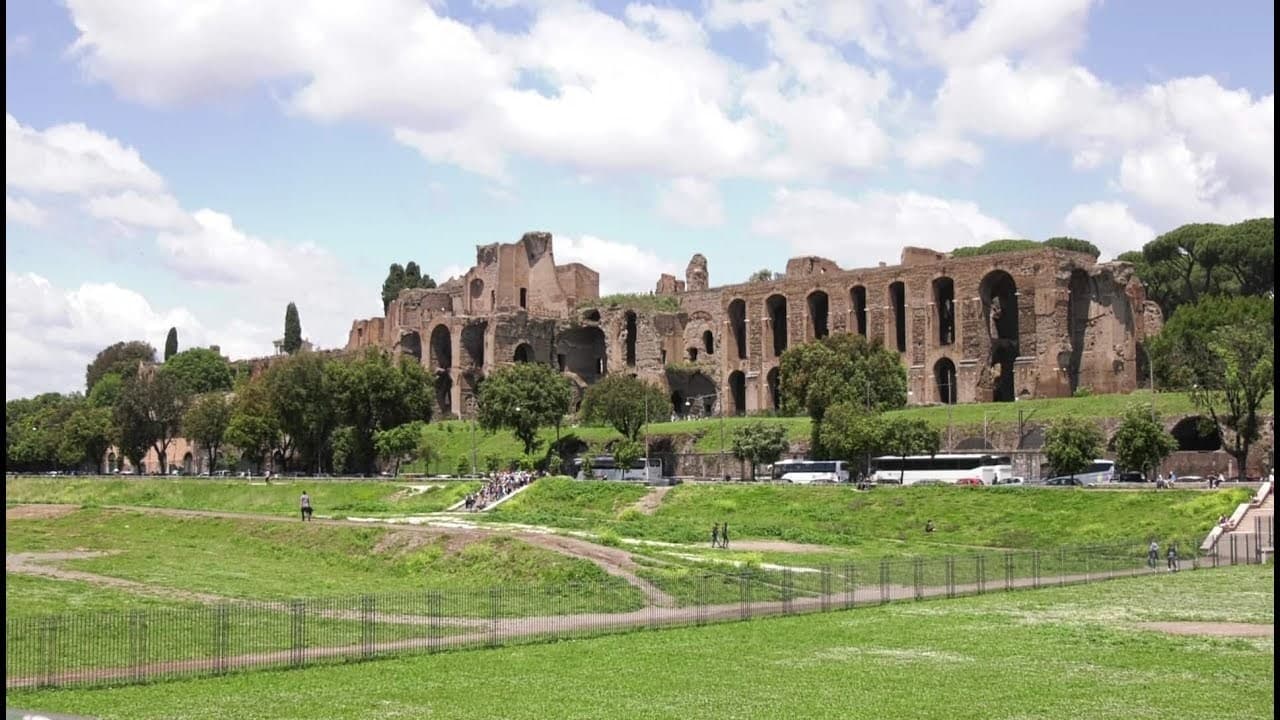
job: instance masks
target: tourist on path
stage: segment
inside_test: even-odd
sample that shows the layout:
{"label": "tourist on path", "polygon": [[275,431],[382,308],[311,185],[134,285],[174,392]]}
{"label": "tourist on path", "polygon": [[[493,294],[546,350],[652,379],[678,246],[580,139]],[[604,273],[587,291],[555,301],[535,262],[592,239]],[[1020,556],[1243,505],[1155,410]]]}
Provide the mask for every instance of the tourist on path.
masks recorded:
{"label": "tourist on path", "polygon": [[721,532],[721,548],[728,549],[729,536],[727,522],[722,525]]}
{"label": "tourist on path", "polygon": [[1178,572],[1178,553],[1175,544],[1171,543],[1167,550],[1167,563],[1169,571]]}
{"label": "tourist on path", "polygon": [[711,535],[711,546],[714,548],[719,546],[720,530],[717,522],[713,527]]}
{"label": "tourist on path", "polygon": [[1154,540],[1152,540],[1149,546],[1148,553],[1148,564],[1150,568],[1154,569],[1159,555],[1159,548],[1158,543]]}
{"label": "tourist on path", "polygon": [[304,490],[300,499],[300,508],[303,521],[309,521],[311,518],[312,510],[310,498]]}

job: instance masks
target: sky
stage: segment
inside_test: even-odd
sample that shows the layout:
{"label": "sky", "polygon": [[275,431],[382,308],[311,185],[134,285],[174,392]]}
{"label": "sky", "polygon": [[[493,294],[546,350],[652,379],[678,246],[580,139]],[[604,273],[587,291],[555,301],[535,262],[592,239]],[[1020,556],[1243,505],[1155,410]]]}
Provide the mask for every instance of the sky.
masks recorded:
{"label": "sky", "polygon": [[601,293],[651,291],[663,271],[681,276],[693,252],[707,256],[712,285],[740,282],[758,268],[782,270],[788,257],[819,254],[849,269],[896,262],[904,245],[946,250],[1000,238],[1082,237],[1112,258],[1186,222],[1230,222],[1274,214],[1274,10],[1270,2],[1178,0],[770,0],[628,3],[615,0],[262,0],[22,0],[6,4],[6,398],[83,390],[85,365],[107,344],[138,338],[160,349],[171,326],[184,348],[216,344],[232,359],[270,354],[289,302],[297,303],[305,337],[321,347],[342,347],[353,320],[381,315],[380,288],[390,263],[415,261],[439,282],[466,271],[479,244],[514,241],[530,230],[552,232],[557,262],[583,262],[601,273]]}

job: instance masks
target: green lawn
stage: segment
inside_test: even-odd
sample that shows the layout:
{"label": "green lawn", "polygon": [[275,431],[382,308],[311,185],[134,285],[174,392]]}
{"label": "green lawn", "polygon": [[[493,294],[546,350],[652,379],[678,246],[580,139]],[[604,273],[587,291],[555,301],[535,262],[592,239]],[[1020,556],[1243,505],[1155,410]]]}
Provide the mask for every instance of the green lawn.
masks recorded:
{"label": "green lawn", "polygon": [[[653,516],[625,509],[645,492],[644,488],[622,483],[586,483],[562,479],[545,479],[493,511],[492,519],[588,530],[609,530],[619,536],[688,543],[707,543],[712,523],[729,522],[732,539],[772,539],[848,547],[863,557],[876,557],[888,550],[898,554],[937,554],[936,545],[1029,549],[1143,539],[1149,536],[1201,540],[1221,514],[1229,514],[1250,496],[1249,490],[1190,491],[1100,491],[1048,488],[978,488],[935,486],[878,489],[868,493],[841,486],[681,485],[670,490]],[[923,526],[932,518],[938,531],[925,536]]]}
{"label": "green lawn", "polygon": [[[62,567],[169,588],[237,598],[275,600],[442,589],[477,592],[504,585],[524,588],[596,586],[626,588],[617,595],[619,609],[639,608],[643,599],[620,580],[608,575],[593,563],[539,548],[506,536],[494,536],[454,547],[447,538],[425,538],[410,531],[381,527],[344,527],[236,519],[173,518],[126,511],[86,509],[56,519],[11,521],[6,524],[6,552],[81,550],[116,551],[108,556],[62,561]],[[67,597],[55,598],[54,588],[42,583],[34,597],[23,584],[6,588],[6,600],[31,611],[53,612],[74,605],[78,582],[66,588]],[[128,592],[94,595],[93,606],[120,609],[137,605]],[[527,612],[542,612],[545,608],[536,604]]]}
{"label": "green lawn", "polygon": [[[435,512],[448,508],[480,486],[478,482],[413,482],[312,480],[296,478],[281,478],[267,485],[260,481],[170,478],[104,479],[100,478],[55,478],[22,476],[6,478],[6,503],[61,503],[107,505],[131,505],[202,510],[233,511],[292,516],[298,512],[299,497],[304,490],[311,496],[315,512],[320,515],[361,516],[396,515]],[[421,490],[413,485],[431,486]]]}
{"label": "green lawn", "polygon": [[629,634],[540,645],[395,658],[354,665],[324,666],[289,672],[260,672],[101,690],[62,690],[6,693],[9,706],[112,718],[355,718],[378,717],[518,718],[869,718],[1096,718],[1100,719],[1271,718],[1274,710],[1273,640],[1167,635],[1135,626],[1137,622],[1186,620],[1273,623],[1273,569],[1254,566],[1210,571],[1162,574],[1082,586],[863,608],[835,613]]}

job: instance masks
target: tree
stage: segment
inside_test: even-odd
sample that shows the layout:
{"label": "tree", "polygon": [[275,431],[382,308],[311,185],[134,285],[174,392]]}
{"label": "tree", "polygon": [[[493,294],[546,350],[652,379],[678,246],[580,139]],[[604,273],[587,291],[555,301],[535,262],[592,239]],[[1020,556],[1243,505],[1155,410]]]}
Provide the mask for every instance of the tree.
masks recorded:
{"label": "tree", "polygon": [[1100,429],[1094,422],[1074,415],[1067,415],[1050,422],[1045,434],[1044,452],[1049,463],[1057,473],[1073,476],[1084,470],[1100,455],[1103,445],[1103,437]]}
{"label": "tree", "polygon": [[861,335],[838,333],[818,341],[788,348],[783,354],[780,363],[780,381],[783,410],[788,414],[807,413],[812,421],[812,450],[817,455],[823,455],[821,427],[827,408],[841,402],[875,410],[896,409],[906,404],[906,371],[897,353],[886,350],[883,346],[869,342]]}
{"label": "tree", "polygon": [[183,426],[186,437],[193,441],[207,453],[210,472],[216,468],[218,453],[222,444],[232,417],[232,406],[223,392],[212,392],[195,398],[183,416]]}
{"label": "tree", "polygon": [[74,456],[70,463],[64,461],[66,456],[63,443],[65,424],[83,403],[83,397],[77,394],[65,395],[57,393],[46,393],[33,398],[11,400],[6,403],[6,469],[24,471],[40,471],[64,467],[75,462]]}
{"label": "tree", "polygon": [[392,463],[391,476],[398,476],[399,467],[402,460],[411,460],[413,455],[423,443],[426,424],[421,421],[413,421],[388,429],[375,432],[374,437],[374,443],[378,453],[385,461]]}
{"label": "tree", "polygon": [[634,462],[645,455],[645,449],[643,445],[633,440],[625,439],[614,442],[612,453],[616,467],[623,476],[632,466]]}
{"label": "tree", "polygon": [[1207,374],[1207,384],[1192,387],[1192,400],[1198,408],[1209,413],[1212,420],[1231,439],[1228,451],[1236,460],[1238,477],[1242,482],[1246,477],[1246,463],[1249,449],[1259,439],[1261,427],[1258,411],[1274,384],[1274,327],[1266,324],[1229,324],[1218,327],[1209,343],[1217,372]]}
{"label": "tree", "polygon": [[881,448],[884,422],[881,416],[852,403],[840,402],[828,408],[820,431],[821,446],[827,458],[842,460],[856,467],[862,467],[869,456]]}
{"label": "tree", "polygon": [[1146,347],[1158,384],[1162,387],[1189,390],[1196,386],[1213,387],[1217,384],[1223,370],[1220,357],[1211,347],[1211,341],[1220,327],[1274,327],[1274,304],[1270,299],[1259,297],[1208,297],[1194,303],[1185,304],[1176,311],[1157,336],[1147,342]]}
{"label": "tree", "polygon": [[766,423],[757,421],[741,426],[734,431],[732,438],[732,450],[734,457],[749,464],[750,479],[755,480],[755,469],[758,464],[766,464],[776,462],[788,448],[787,434],[785,426],[775,423]]}
{"label": "tree", "polygon": [[185,395],[174,375],[157,370],[152,372],[142,373],[125,380],[113,413],[115,424],[119,431],[122,450],[150,447],[156,451],[161,474],[167,474],[167,448],[181,430],[181,421],[185,408]]}
{"label": "tree", "polygon": [[487,430],[510,429],[523,444],[525,454],[531,454],[538,445],[537,433],[540,427],[559,423],[568,411],[572,400],[572,389],[568,380],[548,366],[537,363],[518,363],[495,370],[481,386],[479,396],[479,420],[481,427]]}
{"label": "tree", "polygon": [[112,421],[112,408],[90,406],[80,402],[62,426],[62,445],[60,455],[67,465],[87,464],[92,466],[95,472],[100,472],[106,454],[112,443],[115,431]]}
{"label": "tree", "polygon": [[389,268],[388,274],[383,284],[381,295],[385,314],[391,302],[395,300],[401,290],[406,289],[421,288],[428,289],[437,287],[436,282],[428,275],[422,275],[416,262],[411,261],[404,267],[397,263],[393,263]]}
{"label": "tree", "polygon": [[166,362],[178,352],[178,340],[176,327],[171,327],[168,332],[166,339],[164,351],[164,361]]}
{"label": "tree", "polygon": [[1096,259],[1100,256],[1100,251],[1098,247],[1092,243],[1088,241],[1071,237],[1060,236],[1050,238],[1044,241],[1043,245],[1054,248],[1076,252],[1082,252],[1090,255]]}
{"label": "tree", "polygon": [[1165,431],[1153,409],[1148,405],[1135,403],[1129,405],[1123,412],[1122,419],[1114,438],[1116,459],[1122,469],[1142,471],[1149,476],[1169,454],[1176,450],[1177,444],[1173,437]]}
{"label": "tree", "polygon": [[354,427],[344,425],[336,428],[332,434],[332,466],[335,474],[343,474],[352,472],[352,463],[357,451],[356,431]]}
{"label": "tree", "polygon": [[1272,218],[1258,218],[1230,225],[1200,223],[1184,225],[1160,236],[1145,245],[1140,253],[1123,253],[1118,259],[1134,263],[1136,272],[1146,287],[1148,297],[1159,304],[1166,318],[1172,317],[1179,308],[1213,295],[1229,296],[1238,295],[1265,296],[1274,292],[1274,223]]}
{"label": "tree", "polygon": [[291,355],[296,352],[301,348],[302,342],[301,327],[298,313],[295,303],[289,302],[286,309],[284,331],[282,349],[287,353]]}
{"label": "tree", "polygon": [[756,271],[749,276],[747,282],[751,283],[756,282],[768,281],[773,279],[773,272],[767,268],[763,268]]}
{"label": "tree", "polygon": [[409,357],[392,358],[390,354],[376,347],[369,347],[359,354],[346,360],[329,362],[325,367],[327,392],[333,392],[337,420],[353,428],[353,447],[347,461],[365,472],[373,472],[376,458],[373,436],[376,431],[388,429],[415,420],[429,421],[434,394],[432,380],[421,365]]}
{"label": "tree", "polygon": [[582,417],[589,422],[610,424],[627,439],[636,441],[648,417],[661,419],[669,417],[672,409],[670,399],[666,392],[657,386],[628,375],[608,375],[587,389],[581,407]]}
{"label": "tree", "polygon": [[181,392],[187,396],[232,389],[232,373],[228,361],[214,350],[205,348],[194,348],[179,353],[170,358],[159,371],[175,380]]}
{"label": "tree", "polygon": [[[894,417],[886,421],[883,421],[879,430],[880,446],[885,454],[896,456],[904,460],[907,456],[918,455],[935,455],[941,444],[939,432],[922,419],[914,419]],[[900,465],[900,473],[899,484],[903,481],[905,470],[905,462]]]}
{"label": "tree", "polygon": [[86,392],[90,392],[96,383],[106,374],[115,373],[124,378],[136,375],[139,363],[155,363],[156,350],[147,343],[140,341],[129,341],[116,343],[100,351],[86,368]]}
{"label": "tree", "polygon": [[339,419],[338,399],[339,395],[338,380],[340,373],[327,371],[328,364],[322,355],[313,352],[301,351],[271,364],[263,376],[282,431],[290,438],[294,450],[307,464],[314,463],[314,472],[322,472],[326,451],[329,446],[330,436]]}
{"label": "tree", "polygon": [[120,374],[112,372],[104,375],[99,379],[90,391],[87,400],[90,406],[110,408],[114,406],[119,396],[123,381]]}
{"label": "tree", "polygon": [[262,471],[263,461],[280,442],[280,432],[278,419],[271,405],[268,391],[264,382],[260,379],[248,383],[237,393],[228,425],[224,434],[224,440],[242,450],[242,457]]}

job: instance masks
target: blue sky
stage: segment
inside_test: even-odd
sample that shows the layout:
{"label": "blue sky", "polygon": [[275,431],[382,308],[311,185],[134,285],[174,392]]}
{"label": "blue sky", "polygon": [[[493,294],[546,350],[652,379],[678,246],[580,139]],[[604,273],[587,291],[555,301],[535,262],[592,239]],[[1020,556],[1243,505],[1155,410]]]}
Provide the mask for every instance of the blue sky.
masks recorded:
{"label": "blue sky", "polygon": [[849,268],[895,261],[904,244],[947,249],[1003,237],[1085,236],[1112,257],[1186,221],[1230,222],[1274,213],[1274,11],[1270,3],[1136,2],[1065,0],[926,3],[879,0],[771,0],[645,3],[493,0],[250,3],[70,0],[6,3],[7,397],[81,388],[84,366],[98,349],[119,339],[144,339],[159,347],[169,326],[177,325],[183,347],[215,343],[235,357],[267,354],[290,299],[298,304],[306,335],[325,347],[341,345],[352,319],[374,315],[388,263],[414,260],[440,281],[471,264],[476,244],[513,241],[528,229],[552,231],[559,261],[582,261],[602,272],[602,291],[647,291],[663,271],[681,272],[694,251],[707,255],[713,284],[736,282],[762,266],[778,270],[795,254],[822,254]]}

